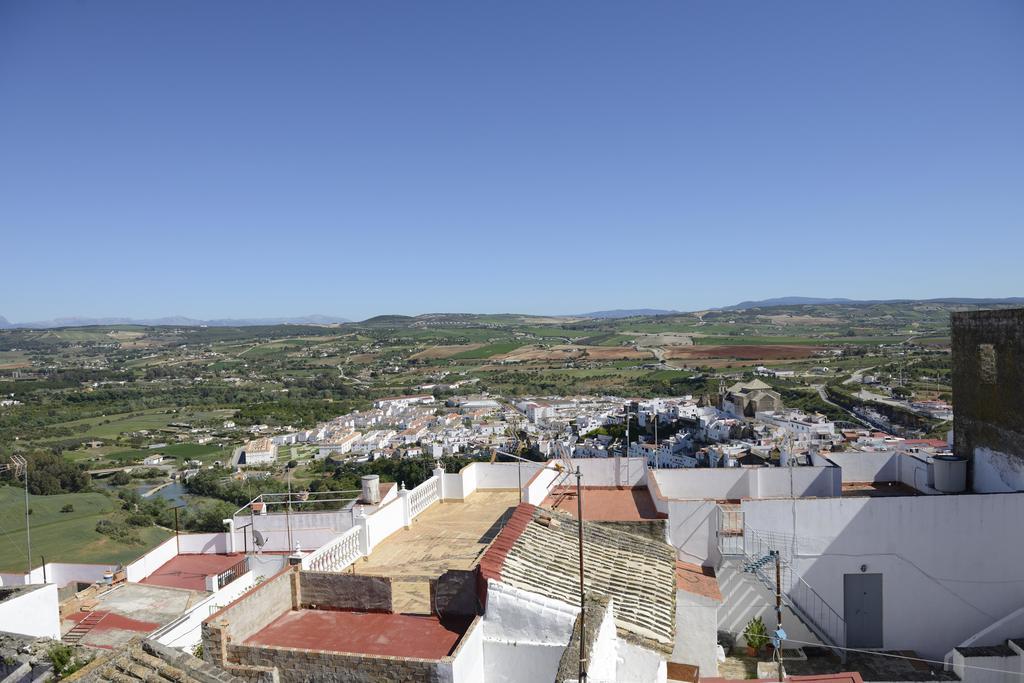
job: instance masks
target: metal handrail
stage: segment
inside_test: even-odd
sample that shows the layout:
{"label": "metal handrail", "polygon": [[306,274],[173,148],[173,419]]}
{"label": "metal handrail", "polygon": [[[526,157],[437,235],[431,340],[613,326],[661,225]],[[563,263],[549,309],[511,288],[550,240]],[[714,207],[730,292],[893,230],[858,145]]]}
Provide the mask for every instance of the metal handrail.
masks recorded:
{"label": "metal handrail", "polygon": [[815,627],[834,646],[844,646],[846,638],[846,623],[844,618],[811,586],[798,574],[792,565],[792,552],[793,538],[783,534],[763,534],[748,527],[744,530],[744,556],[747,561],[753,563],[754,574],[764,583],[774,590],[775,584],[774,578],[767,575],[761,565],[755,563],[772,551],[779,551],[783,599],[787,604]]}

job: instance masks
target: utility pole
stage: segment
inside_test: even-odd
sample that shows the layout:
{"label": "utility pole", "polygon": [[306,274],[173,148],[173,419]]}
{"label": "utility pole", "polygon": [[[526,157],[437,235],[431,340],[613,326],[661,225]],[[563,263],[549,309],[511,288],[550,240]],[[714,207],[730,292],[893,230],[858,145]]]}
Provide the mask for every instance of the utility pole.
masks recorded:
{"label": "utility pole", "polygon": [[581,472],[579,465],[577,465],[576,472],[577,483],[578,523],[579,578],[580,584],[580,629],[579,650],[578,683],[586,683],[587,679],[586,652],[585,609],[584,567],[583,524],[584,526],[582,499]]}
{"label": "utility pole", "polygon": [[286,522],[288,547],[290,553],[293,549],[292,540],[292,530],[290,521],[291,503],[291,470],[286,466],[286,475],[288,486],[288,494],[286,509]]}
{"label": "utility pole", "polygon": [[179,508],[184,506],[176,506],[172,509],[174,510],[175,534],[176,546],[176,550],[177,554],[180,554],[180,548],[179,525],[179,517],[178,512]]}
{"label": "utility pole", "polygon": [[657,409],[656,406],[653,412],[654,430],[654,445],[656,449],[657,469],[660,469],[660,451],[658,439],[658,416]]}
{"label": "utility pole", "polygon": [[29,489],[28,468],[26,463],[24,470],[25,502],[25,515],[26,537],[28,565],[28,573],[31,574],[32,568],[32,562],[30,520],[31,510],[30,506]]}
{"label": "utility pole", "polygon": [[784,671],[782,653],[782,645],[781,634],[783,633],[782,622],[782,603],[781,580],[781,568],[780,553],[777,549],[771,552],[774,556],[776,580],[776,605],[777,621],[775,653],[778,665],[778,679],[779,683],[784,683]]}

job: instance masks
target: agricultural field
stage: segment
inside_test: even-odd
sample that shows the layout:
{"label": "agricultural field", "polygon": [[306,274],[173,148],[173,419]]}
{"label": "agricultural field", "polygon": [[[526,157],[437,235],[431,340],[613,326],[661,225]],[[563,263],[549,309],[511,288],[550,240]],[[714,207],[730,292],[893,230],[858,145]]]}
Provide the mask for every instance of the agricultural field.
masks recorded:
{"label": "agricultural field", "polygon": [[[507,396],[585,392],[642,396],[690,389],[711,377],[734,378],[760,365],[794,371],[805,385],[849,378],[854,371],[872,366],[887,376],[901,376],[911,391],[924,397],[948,395],[948,362],[949,312],[970,306],[937,302],[891,302],[874,304],[819,304],[728,309],[621,318],[545,317],[510,314],[434,314],[418,316],[380,316],[359,323],[208,328],[121,326],[34,330],[0,330],[0,393],[23,404],[0,407],[0,454],[44,448],[87,463],[122,462],[145,455],[154,443],[166,443],[165,454],[179,459],[223,460],[251,424],[303,428],[346,411],[368,407],[375,398],[430,388],[441,399],[456,393],[490,393]],[[197,444],[197,427],[211,443]],[[220,427],[228,419],[238,424],[232,429]]]}
{"label": "agricultural field", "polygon": [[[126,563],[140,556],[150,548],[169,537],[172,532],[156,527],[150,527],[138,530],[139,543],[122,543],[96,531],[97,521],[117,518],[116,501],[101,493],[73,493],[45,496],[30,496],[30,510],[33,563],[38,566],[43,556],[48,561],[88,563]],[[24,489],[0,485],[0,572],[24,572],[26,568],[26,540],[24,524]],[[72,510],[63,513],[68,505]]]}

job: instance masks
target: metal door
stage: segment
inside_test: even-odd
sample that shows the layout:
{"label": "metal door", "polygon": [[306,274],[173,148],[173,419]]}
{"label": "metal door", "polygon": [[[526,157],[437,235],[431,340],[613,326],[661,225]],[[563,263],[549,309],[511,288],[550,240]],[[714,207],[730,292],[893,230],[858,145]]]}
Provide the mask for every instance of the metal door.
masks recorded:
{"label": "metal door", "polygon": [[883,574],[857,573],[859,574],[844,574],[844,611],[847,629],[847,646],[858,648],[883,648]]}

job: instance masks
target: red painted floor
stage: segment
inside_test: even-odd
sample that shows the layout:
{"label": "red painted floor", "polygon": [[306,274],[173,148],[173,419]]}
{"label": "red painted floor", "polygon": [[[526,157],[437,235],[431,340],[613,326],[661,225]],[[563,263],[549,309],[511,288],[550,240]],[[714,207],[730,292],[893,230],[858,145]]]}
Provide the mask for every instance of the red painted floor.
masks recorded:
{"label": "red painted floor", "polygon": [[[661,519],[647,489],[611,489],[583,488],[583,520],[602,521],[630,521]],[[577,498],[575,489],[557,489],[543,502],[541,506],[577,517]]]}
{"label": "red painted floor", "polygon": [[436,617],[398,614],[311,610],[300,610],[286,613],[243,643],[247,645],[259,645],[339,652],[418,658],[435,660],[451,654],[465,629],[465,625],[446,627]]}
{"label": "red painted floor", "polygon": [[177,555],[139,583],[202,591],[206,591],[205,577],[209,575],[217,575],[232,567],[244,558],[244,554],[237,553],[233,554],[197,554]]}
{"label": "red painted floor", "polygon": [[[101,618],[89,631],[100,632],[114,630],[124,630],[147,634],[160,627],[159,623],[138,620],[119,614],[98,610],[92,614],[98,614]],[[66,619],[78,623],[86,618],[91,612],[77,612],[68,615]]]}

